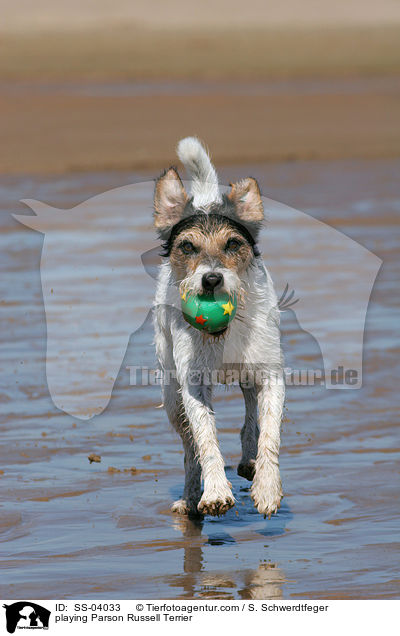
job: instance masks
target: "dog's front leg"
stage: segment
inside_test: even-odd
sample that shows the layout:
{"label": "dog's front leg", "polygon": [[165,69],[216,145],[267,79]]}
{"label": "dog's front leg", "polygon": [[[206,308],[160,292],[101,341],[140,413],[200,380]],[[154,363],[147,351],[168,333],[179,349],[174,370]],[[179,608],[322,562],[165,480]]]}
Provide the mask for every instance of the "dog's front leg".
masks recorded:
{"label": "dog's front leg", "polygon": [[163,400],[170,422],[181,437],[184,449],[185,483],[183,497],[173,503],[170,511],[182,514],[196,513],[198,504],[201,496],[201,469],[196,455],[194,442],[184,409],[179,384],[175,379],[171,378],[170,381],[163,386]]}
{"label": "dog's front leg", "polygon": [[257,452],[259,431],[257,417],[257,391],[255,387],[247,387],[241,383],[241,389],[244,397],[245,405],[245,422],[240,434],[242,447],[242,457],[238,467],[237,471],[240,476],[252,481],[254,477],[256,456]]}
{"label": "dog's front leg", "polygon": [[224,462],[220,451],[216,434],[215,418],[211,403],[211,392],[210,387],[202,386],[190,386],[186,383],[182,388],[182,398],[201,466],[204,483],[204,490],[198,506],[198,511],[203,514],[209,514],[214,516],[223,514],[234,505],[234,498],[231,490],[231,486],[226,477],[224,467]]}
{"label": "dog's front leg", "polygon": [[257,396],[259,416],[259,431],[258,448],[253,483],[251,489],[251,494],[258,512],[270,516],[278,510],[283,495],[279,469],[280,431],[284,398],[284,381],[274,380],[267,385],[257,386]]}

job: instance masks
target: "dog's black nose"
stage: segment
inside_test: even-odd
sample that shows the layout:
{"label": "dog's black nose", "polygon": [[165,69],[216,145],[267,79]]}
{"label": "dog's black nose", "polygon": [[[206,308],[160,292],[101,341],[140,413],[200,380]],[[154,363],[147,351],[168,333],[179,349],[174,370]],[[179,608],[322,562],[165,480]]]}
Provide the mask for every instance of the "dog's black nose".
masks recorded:
{"label": "dog's black nose", "polygon": [[205,274],[204,274],[202,278],[202,285],[204,290],[207,291],[211,291],[215,289],[222,281],[224,276],[220,273],[213,272],[209,272]]}

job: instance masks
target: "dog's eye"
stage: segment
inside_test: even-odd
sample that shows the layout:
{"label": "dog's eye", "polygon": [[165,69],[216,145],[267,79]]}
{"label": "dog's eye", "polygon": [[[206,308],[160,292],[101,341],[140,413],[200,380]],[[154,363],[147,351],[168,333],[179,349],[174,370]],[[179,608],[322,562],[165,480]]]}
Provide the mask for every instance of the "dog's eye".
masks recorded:
{"label": "dog's eye", "polygon": [[179,246],[182,251],[186,254],[191,254],[196,252],[196,249],[193,244],[189,241],[183,241]]}
{"label": "dog's eye", "polygon": [[229,251],[234,252],[238,251],[242,244],[239,240],[233,238],[228,240],[225,247],[225,251]]}

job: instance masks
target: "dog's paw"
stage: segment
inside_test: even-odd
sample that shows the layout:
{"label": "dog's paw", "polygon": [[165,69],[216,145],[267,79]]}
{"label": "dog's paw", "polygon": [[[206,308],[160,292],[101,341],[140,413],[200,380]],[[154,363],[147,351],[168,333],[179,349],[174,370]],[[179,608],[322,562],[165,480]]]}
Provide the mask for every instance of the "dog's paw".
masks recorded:
{"label": "dog's paw", "polygon": [[268,479],[262,479],[256,472],[251,489],[251,496],[254,502],[256,508],[259,513],[270,518],[272,514],[276,513],[280,507],[281,500],[283,495],[280,477],[278,472],[273,473],[272,479],[270,474]]}
{"label": "dog's paw", "polygon": [[190,511],[190,508],[185,499],[179,499],[172,504],[171,508],[171,512],[182,515],[188,515]]}
{"label": "dog's paw", "polygon": [[232,493],[228,488],[223,491],[216,491],[209,493],[203,493],[203,494],[197,508],[200,513],[204,515],[219,516],[224,514],[236,504]]}
{"label": "dog's paw", "polygon": [[187,500],[183,498],[174,502],[171,506],[171,512],[176,514],[183,515],[189,515],[198,516],[199,514],[197,507],[197,502]]}
{"label": "dog's paw", "polygon": [[237,470],[237,474],[242,477],[248,480],[248,481],[252,481],[254,477],[255,473],[255,460],[252,459],[245,463],[241,462],[238,466]]}

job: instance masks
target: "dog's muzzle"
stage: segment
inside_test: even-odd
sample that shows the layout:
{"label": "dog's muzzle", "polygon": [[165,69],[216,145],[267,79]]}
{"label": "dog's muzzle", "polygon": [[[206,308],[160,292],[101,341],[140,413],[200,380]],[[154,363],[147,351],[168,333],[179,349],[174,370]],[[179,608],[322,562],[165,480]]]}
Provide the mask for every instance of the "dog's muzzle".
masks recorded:
{"label": "dog's muzzle", "polygon": [[223,281],[223,274],[216,272],[209,272],[204,274],[202,278],[202,284],[203,288],[206,292],[210,292],[217,288],[217,287],[222,285]]}

